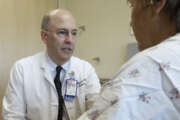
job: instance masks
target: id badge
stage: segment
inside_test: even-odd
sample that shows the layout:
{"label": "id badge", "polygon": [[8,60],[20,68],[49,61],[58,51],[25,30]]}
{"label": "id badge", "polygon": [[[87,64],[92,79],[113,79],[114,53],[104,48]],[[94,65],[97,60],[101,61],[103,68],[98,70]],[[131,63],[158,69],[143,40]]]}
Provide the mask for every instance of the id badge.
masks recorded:
{"label": "id badge", "polygon": [[70,101],[71,103],[74,99],[76,95],[77,97],[77,84],[78,86],[77,82],[78,84],[77,80],[73,79],[75,78],[69,78],[71,79],[67,79],[66,82],[65,96],[64,97],[65,101]]}

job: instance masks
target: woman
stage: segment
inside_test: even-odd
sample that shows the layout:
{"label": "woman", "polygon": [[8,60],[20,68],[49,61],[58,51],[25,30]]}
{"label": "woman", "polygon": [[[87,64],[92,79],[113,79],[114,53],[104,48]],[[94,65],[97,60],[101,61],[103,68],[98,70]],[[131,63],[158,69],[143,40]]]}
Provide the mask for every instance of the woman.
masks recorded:
{"label": "woman", "polygon": [[80,117],[79,120],[180,120],[180,33],[180,0],[128,0],[132,8],[131,23],[136,39],[138,43],[139,50],[142,51],[136,55],[121,68],[116,78],[110,82],[106,84],[102,90],[97,102],[95,103],[93,108],[92,108]]}

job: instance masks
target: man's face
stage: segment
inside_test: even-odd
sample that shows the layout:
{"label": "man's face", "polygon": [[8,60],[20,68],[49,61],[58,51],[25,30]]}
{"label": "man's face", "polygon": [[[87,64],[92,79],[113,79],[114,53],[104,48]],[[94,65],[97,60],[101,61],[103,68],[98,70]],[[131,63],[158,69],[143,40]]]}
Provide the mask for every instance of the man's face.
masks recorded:
{"label": "man's face", "polygon": [[68,15],[64,14],[66,15],[57,16],[59,15],[53,16],[52,15],[49,26],[49,30],[47,32],[47,40],[45,40],[46,48],[47,46],[47,51],[50,57],[54,58],[57,61],[65,61],[69,60],[72,55],[75,48],[75,41],[77,32],[76,25],[74,18],[72,16]]}
{"label": "man's face", "polygon": [[152,34],[151,33],[153,29],[151,28],[153,28],[153,24],[151,20],[152,20],[151,18],[152,14],[150,8],[146,7],[148,6],[143,5],[143,0],[131,0],[129,1],[132,7],[131,21],[131,25],[133,29],[136,39],[138,43],[139,50],[142,50],[151,46],[152,42],[151,37]]}

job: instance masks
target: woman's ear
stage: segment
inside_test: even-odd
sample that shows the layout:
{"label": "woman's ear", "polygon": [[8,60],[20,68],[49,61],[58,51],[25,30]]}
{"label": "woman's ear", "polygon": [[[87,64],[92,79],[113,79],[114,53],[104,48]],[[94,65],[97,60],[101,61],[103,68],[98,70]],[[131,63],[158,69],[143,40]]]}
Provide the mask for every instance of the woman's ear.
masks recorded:
{"label": "woman's ear", "polygon": [[155,9],[156,14],[160,14],[160,13],[165,6],[166,2],[166,0],[159,0],[159,1],[155,3],[155,7],[156,11]]}

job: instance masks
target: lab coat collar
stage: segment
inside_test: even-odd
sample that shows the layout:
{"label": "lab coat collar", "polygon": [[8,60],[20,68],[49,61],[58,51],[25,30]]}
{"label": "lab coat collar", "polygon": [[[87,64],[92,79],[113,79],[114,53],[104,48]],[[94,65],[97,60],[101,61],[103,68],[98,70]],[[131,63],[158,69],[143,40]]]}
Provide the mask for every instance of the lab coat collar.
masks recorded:
{"label": "lab coat collar", "polygon": [[[44,76],[45,78],[53,87],[55,89],[54,81],[51,79],[54,79],[50,77],[49,69],[50,70],[54,70],[53,67],[55,68],[57,65],[54,63],[53,62],[50,58],[49,60],[50,60],[49,66],[48,63],[47,58],[47,53],[44,52],[43,55],[42,59],[41,68],[44,73]],[[74,64],[72,64],[73,60],[72,61],[73,57],[71,57],[69,61],[62,65],[62,66],[66,73],[65,76],[65,80],[70,77],[74,76],[74,72],[73,67],[74,69]],[[67,117],[66,115],[67,118],[72,117],[68,115],[74,114],[73,113],[72,109],[67,109],[66,109],[66,113]],[[73,103],[70,103],[65,101],[65,104],[66,108],[67,108],[73,107]],[[50,64],[51,68],[49,68],[49,67]]]}
{"label": "lab coat collar", "polygon": [[75,77],[75,71],[78,71],[76,69],[78,68],[76,63],[74,61],[74,57],[72,56],[68,62],[68,67],[65,68],[67,68],[65,78],[66,79],[73,77]]}
{"label": "lab coat collar", "polygon": [[[46,61],[48,66],[48,70],[51,71],[55,71],[57,66],[57,63],[56,65],[48,55],[46,51]],[[67,62],[62,65],[61,66],[65,72],[68,70],[70,62],[70,60],[67,61]]]}
{"label": "lab coat collar", "polygon": [[[48,80],[49,83],[55,88],[53,77],[52,79],[49,71],[51,70],[55,70],[57,65],[48,57],[47,52],[43,52],[42,54],[42,58],[41,61],[42,61],[40,66],[43,72],[44,72],[44,76],[46,80]],[[74,69],[73,71],[71,64],[72,66],[71,62],[72,64],[72,56],[69,61],[68,61],[64,64],[62,65],[63,71],[64,69],[66,74],[67,73],[66,75],[65,73],[65,77],[68,77],[74,75]]]}
{"label": "lab coat collar", "polygon": [[54,82],[52,78],[51,77],[50,73],[48,69],[49,69],[47,62],[47,59],[46,52],[43,52],[42,54],[40,63],[41,63],[40,67],[43,73],[45,80],[46,80],[55,88]]}

